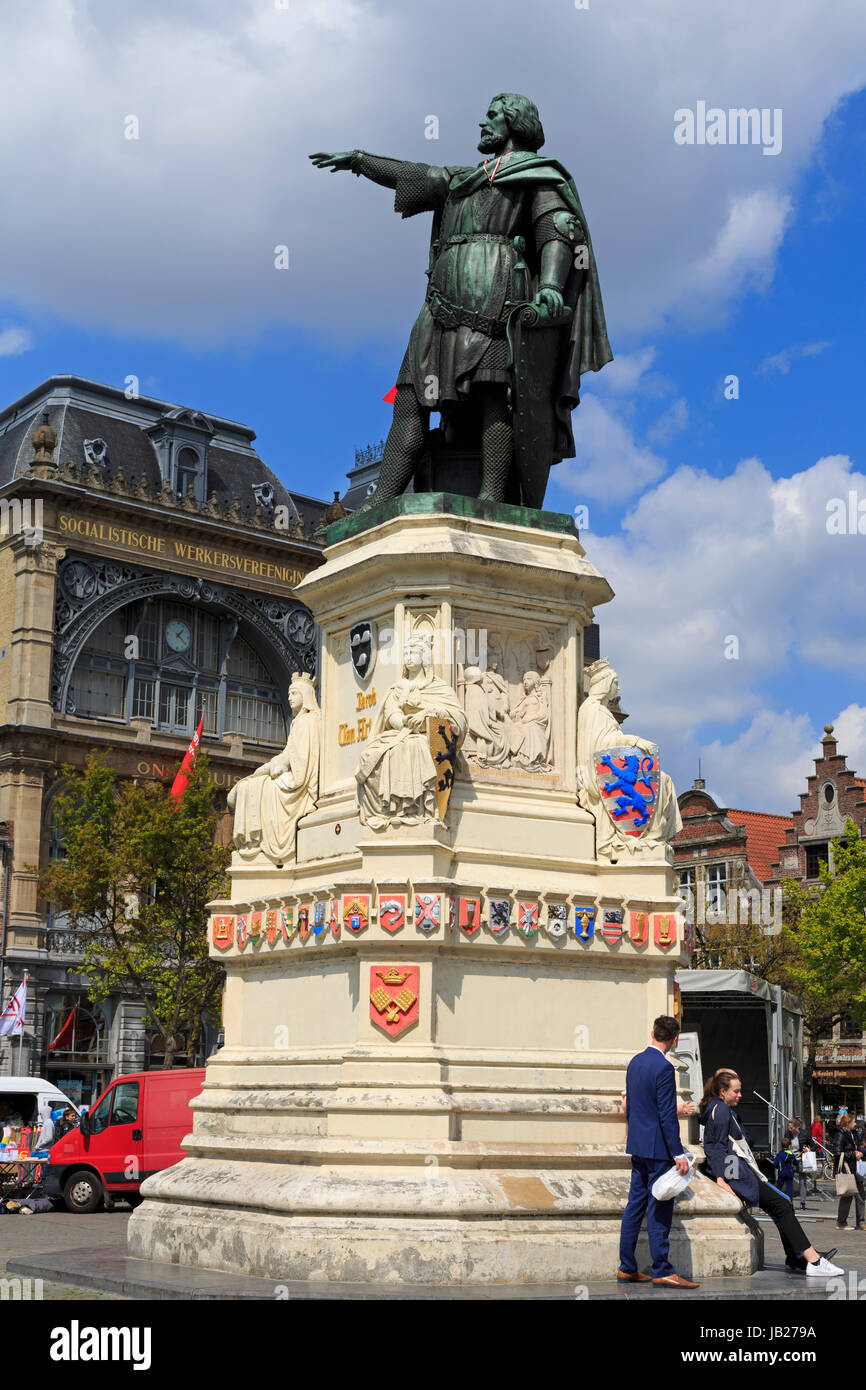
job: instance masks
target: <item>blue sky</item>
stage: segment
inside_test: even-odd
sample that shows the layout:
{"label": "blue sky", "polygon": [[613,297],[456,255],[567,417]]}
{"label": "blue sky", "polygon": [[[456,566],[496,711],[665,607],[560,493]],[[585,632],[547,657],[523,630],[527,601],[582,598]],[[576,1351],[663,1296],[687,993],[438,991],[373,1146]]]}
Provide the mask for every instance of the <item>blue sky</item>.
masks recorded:
{"label": "blue sky", "polygon": [[[809,770],[822,724],[832,719],[851,765],[866,773],[866,536],[828,536],[826,502],[853,487],[866,500],[862,407],[866,193],[866,13],[851,0],[826,10],[791,0],[783,27],[770,0],[684,14],[672,0],[592,0],[589,13],[543,0],[536,12],[551,40],[530,55],[506,22],[520,7],[480,0],[467,12],[451,0],[437,8],[437,35],[461,25],[466,41],[450,69],[435,55],[427,20],[385,0],[298,0],[283,14],[278,0],[156,1],[144,16],[127,0],[36,0],[25,15],[10,10],[0,68],[0,145],[6,177],[0,224],[0,396],[7,403],[56,371],[118,384],[135,372],[145,392],[240,420],[256,429],[260,453],[291,488],[324,496],[343,486],[356,447],[386,434],[391,413],[380,399],[392,384],[424,289],[428,219],[396,219],[386,190],[307,167],[308,150],[362,147],[435,163],[472,162],[477,121],[495,90],[525,90],[537,100],[548,132],[546,150],[573,170],[592,229],[616,363],[586,382],[575,424],[578,458],[555,469],[548,506],[590,508],[583,543],[618,595],[598,616],[636,733],[656,738],[679,787],[691,782],[700,755],[710,788],[731,805],[789,812]],[[754,147],[675,147],[672,113],[697,101],[782,109],[783,151],[770,158]],[[273,269],[275,245],[290,247],[290,269]],[[123,135],[130,112],[141,121],[138,141]],[[441,121],[438,141],[424,138],[429,113]],[[722,396],[728,375],[739,377],[739,399]],[[730,636],[740,644],[736,661],[724,656]]]}

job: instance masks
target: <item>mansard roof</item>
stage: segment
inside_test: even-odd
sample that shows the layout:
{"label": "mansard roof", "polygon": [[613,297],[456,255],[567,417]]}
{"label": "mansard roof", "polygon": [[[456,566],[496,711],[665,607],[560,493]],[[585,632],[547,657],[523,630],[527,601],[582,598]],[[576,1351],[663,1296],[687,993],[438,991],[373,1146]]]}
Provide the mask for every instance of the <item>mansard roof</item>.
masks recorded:
{"label": "mansard roof", "polygon": [[255,432],[246,425],[145,395],[129,400],[123,389],[72,375],[57,375],[51,377],[0,412],[0,487],[27,472],[34,453],[29,439],[43,414],[58,436],[54,459],[60,468],[70,459],[84,474],[91,465],[84,452],[85,441],[100,439],[107,444],[106,482],[110,481],[121,467],[127,485],[134,487],[143,477],[156,492],[162,485],[157,453],[148,433],[162,422],[199,432],[208,443],[207,494],[214,492],[224,508],[238,498],[244,516],[254,515],[256,503],[253,487],[267,482],[273,486],[274,504],[288,506],[291,516],[299,509],[309,530],[316,526],[327,502],[297,494],[290,492],[254,449]]}

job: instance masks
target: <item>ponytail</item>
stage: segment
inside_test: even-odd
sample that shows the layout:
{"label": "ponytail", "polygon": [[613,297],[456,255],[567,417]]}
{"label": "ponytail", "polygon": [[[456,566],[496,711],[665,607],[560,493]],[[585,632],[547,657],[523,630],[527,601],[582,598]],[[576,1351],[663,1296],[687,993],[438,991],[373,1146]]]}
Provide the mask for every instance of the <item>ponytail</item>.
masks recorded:
{"label": "ponytail", "polygon": [[729,1089],[732,1083],[737,1077],[737,1073],[726,1069],[720,1069],[706,1081],[702,1098],[698,1107],[699,1116],[704,1119],[707,1109],[712,1101],[719,1098],[723,1090]]}

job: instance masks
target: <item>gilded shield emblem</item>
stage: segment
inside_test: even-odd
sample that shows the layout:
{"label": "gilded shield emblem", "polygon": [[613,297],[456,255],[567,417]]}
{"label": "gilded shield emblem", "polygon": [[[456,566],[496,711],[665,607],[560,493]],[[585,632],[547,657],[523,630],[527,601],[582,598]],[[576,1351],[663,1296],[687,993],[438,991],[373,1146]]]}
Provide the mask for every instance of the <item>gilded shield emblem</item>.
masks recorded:
{"label": "gilded shield emblem", "polygon": [[457,736],[450,721],[430,716],[427,720],[428,736],[430,751],[437,773],[435,793],[438,811],[441,820],[445,820],[451,793],[457,756]]}

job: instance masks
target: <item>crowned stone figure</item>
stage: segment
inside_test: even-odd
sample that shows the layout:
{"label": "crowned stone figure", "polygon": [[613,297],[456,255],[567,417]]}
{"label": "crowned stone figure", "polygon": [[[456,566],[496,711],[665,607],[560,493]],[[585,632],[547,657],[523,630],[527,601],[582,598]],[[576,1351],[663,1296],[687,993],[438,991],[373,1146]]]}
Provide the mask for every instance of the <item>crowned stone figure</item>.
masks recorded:
{"label": "crowned stone figure", "polygon": [[436,798],[437,770],[431,750],[428,719],[450,722],[457,752],[465,736],[468,722],[455,690],[433,673],[432,638],[427,632],[411,635],[403,650],[403,677],[390,688],[377,714],[369,742],[360,758],[356,774],[360,822],[376,831],[397,825],[413,825],[440,819]]}
{"label": "crowned stone figure", "polygon": [[[578,712],[577,753],[580,804],[593,815],[596,823],[596,855],[615,863],[621,857],[644,858],[664,857],[666,844],[683,828],[673,782],[667,774],[658,770],[656,745],[622,730],[609,707],[619,692],[618,677],[606,658],[591,663],[584,672],[586,694]],[[609,789],[618,781],[619,769],[609,752],[623,749],[622,795],[602,796],[602,785]],[[651,786],[651,797],[641,795],[634,785],[650,787],[641,777],[654,775],[658,786]],[[630,818],[624,812],[630,802],[638,809]],[[646,768],[650,762],[655,762],[655,775]],[[628,770],[630,762],[634,764],[635,777]],[[618,808],[619,824],[612,811]]]}
{"label": "crowned stone figure", "polygon": [[314,809],[317,803],[319,783],[320,712],[315,693],[315,678],[304,672],[293,674],[288,694],[292,717],[287,743],[283,751],[233,786],[228,795],[228,806],[234,813],[233,843],[242,858],[252,858],[261,853],[276,863],[283,864],[295,857],[296,826],[301,817]]}

